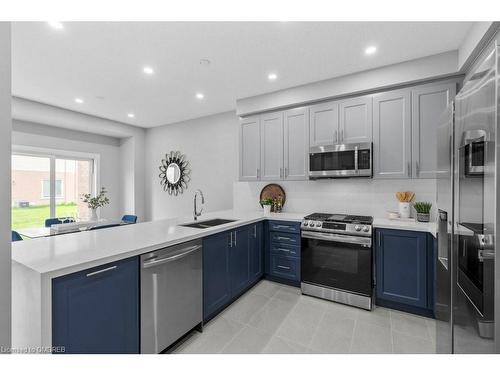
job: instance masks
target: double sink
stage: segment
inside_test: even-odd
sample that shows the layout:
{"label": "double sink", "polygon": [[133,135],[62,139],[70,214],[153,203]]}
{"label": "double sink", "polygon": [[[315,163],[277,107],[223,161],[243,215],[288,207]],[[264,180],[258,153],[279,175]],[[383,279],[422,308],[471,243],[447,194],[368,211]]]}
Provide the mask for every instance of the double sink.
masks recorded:
{"label": "double sink", "polygon": [[237,221],[238,220],[224,219],[217,218],[215,219],[207,220],[203,221],[185,224],[180,224],[180,226],[192,228],[203,229],[205,229]]}

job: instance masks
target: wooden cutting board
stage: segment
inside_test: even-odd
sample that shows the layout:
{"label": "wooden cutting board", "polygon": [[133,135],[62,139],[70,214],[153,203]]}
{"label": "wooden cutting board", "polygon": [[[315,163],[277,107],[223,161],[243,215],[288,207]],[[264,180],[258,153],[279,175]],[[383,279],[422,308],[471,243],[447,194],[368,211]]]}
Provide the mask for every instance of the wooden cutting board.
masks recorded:
{"label": "wooden cutting board", "polygon": [[281,186],[277,184],[268,184],[261,190],[259,202],[267,198],[275,199],[279,197],[280,195],[282,198],[282,207],[284,207],[286,199],[286,195],[285,192]]}

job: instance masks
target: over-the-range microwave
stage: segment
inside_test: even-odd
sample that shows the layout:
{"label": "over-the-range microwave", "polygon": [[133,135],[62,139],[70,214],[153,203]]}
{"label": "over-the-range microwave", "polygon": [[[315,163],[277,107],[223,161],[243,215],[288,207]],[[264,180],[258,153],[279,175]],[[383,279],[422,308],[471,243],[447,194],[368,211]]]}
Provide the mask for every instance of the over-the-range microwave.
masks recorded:
{"label": "over-the-range microwave", "polygon": [[336,144],[323,146],[315,146],[310,148],[309,157],[309,179],[332,178],[363,177],[372,177],[372,142],[365,143]]}

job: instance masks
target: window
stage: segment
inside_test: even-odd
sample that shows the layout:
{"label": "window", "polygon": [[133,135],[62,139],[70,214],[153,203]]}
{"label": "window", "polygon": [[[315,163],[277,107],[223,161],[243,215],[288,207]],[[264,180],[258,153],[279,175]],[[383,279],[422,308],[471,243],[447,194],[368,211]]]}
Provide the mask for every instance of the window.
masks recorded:
{"label": "window", "polygon": [[[45,178],[42,182],[42,198],[49,199],[50,197],[50,180],[46,179]],[[62,198],[62,191],[63,193],[62,184],[62,180],[59,179],[55,181],[55,194],[56,198]]]}
{"label": "window", "polygon": [[82,154],[61,152],[62,154],[54,154],[28,150],[18,151],[15,146],[12,158],[12,229],[43,227],[46,219],[53,217],[73,217],[77,219],[85,219],[91,215],[88,208],[81,200],[81,196],[88,193],[94,194],[96,190],[97,178],[94,172],[97,157],[86,157]]}

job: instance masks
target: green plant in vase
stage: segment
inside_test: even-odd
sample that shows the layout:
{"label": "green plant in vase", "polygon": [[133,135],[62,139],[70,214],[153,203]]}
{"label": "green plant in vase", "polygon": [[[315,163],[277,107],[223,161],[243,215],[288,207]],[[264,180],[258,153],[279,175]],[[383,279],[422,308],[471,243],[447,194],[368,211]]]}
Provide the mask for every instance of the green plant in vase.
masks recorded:
{"label": "green plant in vase", "polygon": [[98,195],[94,197],[90,194],[82,194],[82,201],[87,204],[88,208],[91,209],[92,215],[90,220],[96,221],[98,220],[97,209],[106,205],[109,204],[110,200],[106,195],[107,191],[103,186]]}
{"label": "green plant in vase", "polygon": [[274,202],[272,198],[265,198],[261,200],[260,203],[263,207],[264,211],[264,215],[269,215],[271,211],[271,208]]}
{"label": "green plant in vase", "polygon": [[430,218],[430,212],[432,205],[430,202],[416,202],[412,205],[417,213],[417,221],[422,222],[429,222]]}

